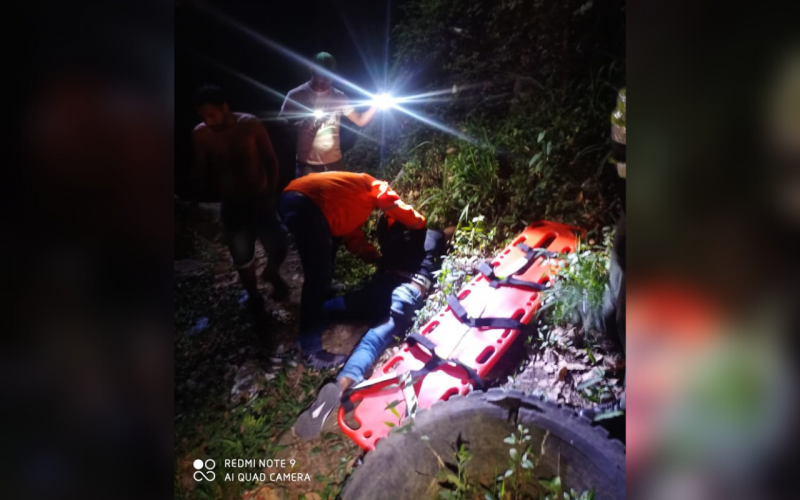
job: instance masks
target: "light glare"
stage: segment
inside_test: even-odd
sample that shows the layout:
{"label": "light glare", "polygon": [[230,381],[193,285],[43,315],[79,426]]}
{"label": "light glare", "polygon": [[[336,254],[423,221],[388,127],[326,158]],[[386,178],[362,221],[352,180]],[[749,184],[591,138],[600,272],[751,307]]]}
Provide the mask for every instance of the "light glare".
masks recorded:
{"label": "light glare", "polygon": [[389,94],[377,94],[373,99],[373,104],[382,109],[387,109],[395,106],[396,102],[395,98]]}

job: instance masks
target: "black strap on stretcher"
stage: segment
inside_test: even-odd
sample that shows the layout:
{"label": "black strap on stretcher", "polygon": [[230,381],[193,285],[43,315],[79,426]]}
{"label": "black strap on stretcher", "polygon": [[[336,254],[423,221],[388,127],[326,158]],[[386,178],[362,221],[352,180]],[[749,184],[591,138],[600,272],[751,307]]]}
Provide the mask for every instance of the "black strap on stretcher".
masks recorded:
{"label": "black strap on stretcher", "polygon": [[447,297],[447,302],[453,312],[462,324],[475,328],[509,329],[520,330],[524,328],[525,324],[516,319],[510,318],[486,317],[473,318],[469,316],[467,312],[456,296],[452,295]]}
{"label": "black strap on stretcher", "polygon": [[[501,279],[497,277],[494,271],[494,267],[489,262],[482,262],[478,267],[479,271],[489,282],[490,287],[495,288],[501,285],[507,285],[530,289],[536,291],[541,291],[545,290],[546,286],[539,283],[519,279],[513,276],[509,276]],[[521,243],[516,246],[525,253],[526,264],[516,272],[521,274],[525,272],[533,263],[538,257],[543,255],[548,258],[553,258],[558,255],[541,248],[533,248],[524,243]]]}
{"label": "black strap on stretcher", "polygon": [[[416,344],[420,345],[430,352],[431,357],[421,369],[412,371],[410,375],[413,380],[418,380],[442,366],[451,363],[464,369],[474,388],[483,389],[483,382],[476,370],[457,359],[448,359],[442,358],[435,353],[436,345],[426,337],[415,331],[407,337],[406,342],[412,346]],[[449,295],[447,299],[448,305],[461,323],[472,328],[485,328],[523,330],[528,326],[518,320],[510,318],[484,317],[474,318],[470,317],[458,298],[454,295]],[[528,288],[540,292],[546,288],[542,284],[519,279],[511,276],[499,280],[494,273],[494,268],[489,264],[484,262],[479,265],[479,271],[489,280],[491,288],[496,288],[500,285],[508,285]],[[539,248],[532,248],[523,242],[516,246],[525,253],[526,264],[516,273],[524,273],[539,256],[543,255],[549,258],[557,257],[555,253]],[[347,414],[355,409],[350,397],[353,393],[364,388],[358,389],[354,386],[344,391],[339,401]]]}
{"label": "black strap on stretcher", "polygon": [[[483,381],[475,370],[457,359],[447,358],[442,358],[435,353],[436,345],[423,335],[418,332],[414,332],[407,337],[406,342],[410,345],[419,344],[430,352],[431,357],[420,370],[411,371],[410,375],[413,380],[418,380],[440,367],[451,363],[462,368],[467,374],[474,387],[479,390],[483,388]],[[471,318],[455,295],[448,295],[447,302],[454,314],[461,323],[472,328],[512,329],[522,330],[527,326],[518,320],[510,318],[498,318],[494,317],[476,318]],[[352,411],[354,406],[350,398],[351,394],[366,387],[358,388],[354,386],[343,392],[340,402],[346,413]]]}
{"label": "black strap on stretcher", "polygon": [[462,368],[467,374],[474,388],[479,389],[483,389],[483,382],[476,370],[457,359],[446,359],[442,358],[435,353],[435,349],[436,345],[424,336],[417,332],[414,332],[407,337],[406,342],[411,346],[419,344],[430,352],[431,358],[422,368],[411,372],[412,379],[417,379],[423,377],[441,366],[452,363]]}
{"label": "black strap on stretcher", "polygon": [[[457,365],[465,371],[474,388],[481,390],[484,386],[483,381],[478,374],[476,370],[457,359],[448,359],[442,358],[435,353],[436,345],[426,337],[417,332],[413,332],[407,337],[406,342],[409,346],[419,345],[425,348],[430,353],[431,357],[421,369],[411,371],[409,375],[412,380],[419,380],[442,366],[449,364]],[[366,387],[357,388],[354,386],[344,391],[339,402],[347,414],[354,409],[354,405],[350,399],[350,395],[357,391]],[[400,378],[401,374],[397,374],[396,378]]]}

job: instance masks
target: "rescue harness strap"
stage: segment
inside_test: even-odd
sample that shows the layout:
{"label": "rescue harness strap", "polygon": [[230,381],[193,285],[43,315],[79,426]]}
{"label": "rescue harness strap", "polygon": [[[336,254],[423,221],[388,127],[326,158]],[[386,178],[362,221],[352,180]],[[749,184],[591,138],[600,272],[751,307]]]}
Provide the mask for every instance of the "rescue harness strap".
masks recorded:
{"label": "rescue harness strap", "polygon": [[[490,288],[496,288],[501,285],[507,285],[526,288],[536,291],[542,291],[546,288],[544,284],[523,280],[510,276],[503,278],[498,278],[494,271],[494,267],[488,262],[482,262],[478,267],[479,271],[489,282]],[[526,254],[523,258],[527,262],[514,274],[522,274],[528,269],[539,256],[544,256],[547,258],[556,258],[557,254],[541,248],[532,248],[525,243],[521,243],[516,246]]]}
{"label": "rescue harness strap", "polygon": [[[411,346],[417,344],[422,346],[430,353],[431,357],[421,369],[399,374],[390,374],[386,377],[363,381],[343,392],[340,402],[345,411],[349,413],[355,408],[350,396],[355,392],[386,381],[399,379],[404,393],[413,392],[412,385],[429,374],[444,365],[451,363],[464,369],[474,388],[483,389],[483,382],[476,370],[457,359],[445,358],[440,357],[435,351],[436,345],[423,335],[418,332],[412,332],[405,341]],[[474,318],[469,316],[466,310],[455,295],[449,295],[447,299],[448,304],[454,314],[461,323],[471,328],[479,328],[523,330],[527,325],[515,319],[509,318],[485,317]],[[544,290],[545,286],[541,284],[518,279],[511,276],[500,279],[494,273],[493,267],[485,262],[479,265],[480,272],[489,280],[491,288],[496,288],[500,285],[506,285],[523,287],[538,291]],[[521,242],[517,247],[525,253],[526,264],[516,272],[524,273],[539,255],[543,255],[549,258],[557,257],[555,253],[539,248],[533,248]],[[410,402],[406,393],[407,404],[406,415],[414,416],[416,408],[408,408],[409,404],[416,406],[416,401]]]}

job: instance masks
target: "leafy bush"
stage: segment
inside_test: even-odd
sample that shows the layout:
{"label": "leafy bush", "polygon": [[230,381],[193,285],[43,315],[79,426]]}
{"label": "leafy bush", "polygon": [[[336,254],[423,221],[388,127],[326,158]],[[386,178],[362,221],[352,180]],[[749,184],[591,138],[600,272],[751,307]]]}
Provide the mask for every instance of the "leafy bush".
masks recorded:
{"label": "leafy bush", "polygon": [[613,187],[616,173],[607,164],[609,145],[609,115],[614,106],[617,90],[624,85],[625,18],[624,1],[613,1],[595,5],[582,1],[548,2],[541,0],[412,0],[403,5],[404,17],[394,31],[392,77],[409,94],[451,88],[435,102],[406,105],[417,113],[435,121],[454,132],[450,134],[395,111],[382,129],[382,120],[375,120],[364,132],[374,140],[359,139],[346,158],[350,169],[370,172],[395,183],[394,187],[436,224],[453,224],[481,214],[502,237],[514,235],[530,221],[547,218],[596,230],[609,223],[616,211]]}
{"label": "leafy bush", "polygon": [[560,255],[556,271],[551,278],[551,287],[545,291],[543,311],[547,310],[548,323],[553,325],[582,324],[584,332],[602,330],[603,319],[602,314],[604,296],[609,282],[610,257],[613,238],[613,228],[607,227],[603,230],[604,244],[587,247],[579,240],[576,252]]}
{"label": "leafy bush", "polygon": [[480,149],[468,146],[455,150],[453,154],[447,155],[442,165],[441,180],[441,187],[433,187],[428,190],[429,196],[418,203],[419,209],[424,211],[433,221],[446,222],[469,220],[469,211],[494,220],[498,212],[497,201],[504,196],[508,184],[497,177],[497,161],[493,148]]}

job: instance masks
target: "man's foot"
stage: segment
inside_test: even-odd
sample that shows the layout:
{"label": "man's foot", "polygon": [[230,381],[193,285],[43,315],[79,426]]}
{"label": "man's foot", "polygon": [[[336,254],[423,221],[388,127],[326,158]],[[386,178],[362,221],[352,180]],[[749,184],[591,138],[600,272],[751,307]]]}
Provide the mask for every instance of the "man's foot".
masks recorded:
{"label": "man's foot", "polygon": [[323,386],[314,402],[300,415],[295,426],[295,430],[298,436],[307,440],[318,436],[327,418],[338,404],[341,396],[341,391],[337,383],[333,382],[329,382]]}
{"label": "man's foot", "polygon": [[341,367],[347,359],[347,355],[334,354],[324,350],[303,356],[303,360],[306,366],[306,367],[318,370],[337,368]]}
{"label": "man's foot", "polygon": [[251,317],[254,323],[258,323],[266,318],[265,301],[259,292],[255,294],[249,294],[245,302],[245,306],[248,313]]}
{"label": "man's foot", "polygon": [[283,278],[278,277],[277,279],[269,281],[273,286],[272,299],[276,301],[282,301],[286,300],[289,296],[291,291],[289,286]]}
{"label": "man's foot", "polygon": [[286,282],[280,275],[265,268],[261,275],[262,280],[273,285],[273,290],[271,298],[276,301],[282,301],[289,297],[290,291],[291,291],[289,286]]}

